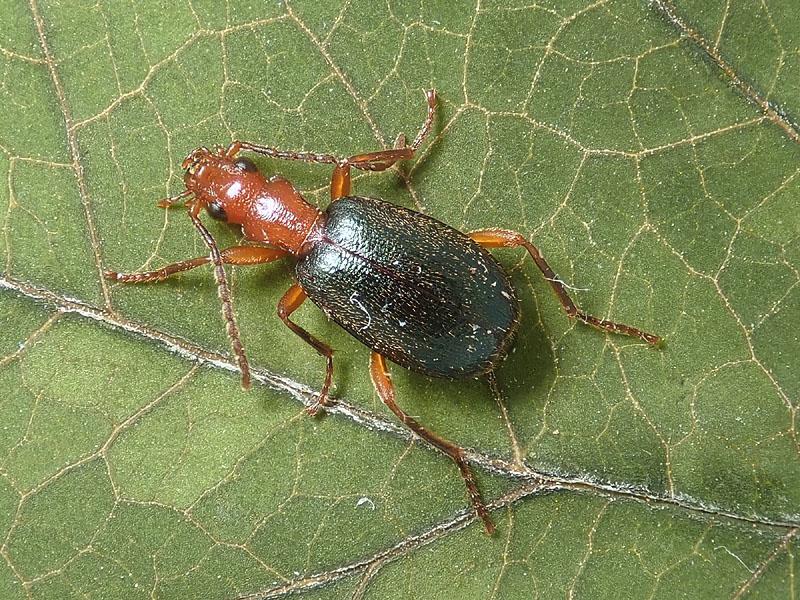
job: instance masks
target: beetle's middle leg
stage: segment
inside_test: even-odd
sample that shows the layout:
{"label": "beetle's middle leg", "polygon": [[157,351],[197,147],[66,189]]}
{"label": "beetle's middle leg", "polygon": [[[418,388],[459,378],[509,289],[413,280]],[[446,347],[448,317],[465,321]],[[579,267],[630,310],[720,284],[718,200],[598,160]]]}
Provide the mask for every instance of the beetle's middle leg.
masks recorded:
{"label": "beetle's middle leg", "polygon": [[370,364],[370,371],[373,383],[381,399],[397,417],[421,438],[451,458],[455,461],[464,479],[471,502],[478,516],[483,520],[488,535],[496,529],[489,517],[488,512],[478,490],[471,470],[465,458],[463,449],[427,430],[412,417],[406,413],[396,405],[395,400],[394,388],[387,369],[384,357],[372,350]]}
{"label": "beetle's middle leg", "polygon": [[567,314],[571,318],[577,319],[596,328],[614,333],[630,335],[647,342],[656,347],[660,344],[660,338],[656,335],[644,332],[636,328],[623,324],[597,318],[579,310],[568,294],[565,285],[556,275],[536,248],[519,233],[514,231],[501,229],[487,229],[472,232],[468,234],[472,239],[485,248],[502,248],[525,247],[551,286]]}
{"label": "beetle's middle leg", "polygon": [[278,306],[278,315],[290,329],[326,359],[326,371],[324,383],[317,400],[312,404],[306,407],[306,412],[313,416],[318,412],[321,407],[329,405],[328,392],[331,385],[333,372],[333,351],[331,347],[319,340],[304,329],[288,318],[308,297],[298,283],[294,283],[281,299]]}

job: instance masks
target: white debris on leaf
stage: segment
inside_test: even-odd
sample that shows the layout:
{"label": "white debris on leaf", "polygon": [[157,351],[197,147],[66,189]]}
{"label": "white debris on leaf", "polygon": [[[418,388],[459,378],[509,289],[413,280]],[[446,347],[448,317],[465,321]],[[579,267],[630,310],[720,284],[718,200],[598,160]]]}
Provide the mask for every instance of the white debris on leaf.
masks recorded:
{"label": "white debris on leaf", "polygon": [[358,507],[364,504],[369,504],[372,510],[376,510],[376,506],[375,504],[370,498],[366,497],[362,497],[356,502],[356,507]]}

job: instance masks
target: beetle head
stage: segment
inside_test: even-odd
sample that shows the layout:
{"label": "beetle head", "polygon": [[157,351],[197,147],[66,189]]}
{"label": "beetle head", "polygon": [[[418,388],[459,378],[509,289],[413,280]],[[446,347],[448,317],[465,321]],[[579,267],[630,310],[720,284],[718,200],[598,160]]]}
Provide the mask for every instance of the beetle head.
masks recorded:
{"label": "beetle head", "polygon": [[205,147],[199,147],[189,153],[182,163],[182,167],[185,171],[184,180],[187,189],[199,197],[218,179],[222,176],[235,174],[235,164],[219,146],[213,150]]}
{"label": "beetle head", "polygon": [[255,164],[247,158],[233,158],[221,147],[217,146],[213,150],[205,147],[198,148],[189,153],[182,163],[182,167],[185,171],[184,180],[187,190],[186,195],[193,195],[194,199],[186,203],[196,209],[206,208],[210,216],[218,220],[227,221],[229,211],[242,201],[240,196],[252,174],[259,174]]}

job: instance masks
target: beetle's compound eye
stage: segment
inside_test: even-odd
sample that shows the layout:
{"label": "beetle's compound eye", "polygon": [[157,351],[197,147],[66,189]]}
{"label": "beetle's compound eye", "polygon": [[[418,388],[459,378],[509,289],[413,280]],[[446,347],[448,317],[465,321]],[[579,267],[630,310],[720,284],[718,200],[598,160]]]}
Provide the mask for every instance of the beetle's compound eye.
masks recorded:
{"label": "beetle's compound eye", "polygon": [[236,160],[235,165],[240,168],[247,172],[257,172],[258,169],[254,162],[246,158],[240,158]]}
{"label": "beetle's compound eye", "polygon": [[219,202],[210,202],[206,207],[208,213],[213,219],[224,222],[228,220],[227,214]]}

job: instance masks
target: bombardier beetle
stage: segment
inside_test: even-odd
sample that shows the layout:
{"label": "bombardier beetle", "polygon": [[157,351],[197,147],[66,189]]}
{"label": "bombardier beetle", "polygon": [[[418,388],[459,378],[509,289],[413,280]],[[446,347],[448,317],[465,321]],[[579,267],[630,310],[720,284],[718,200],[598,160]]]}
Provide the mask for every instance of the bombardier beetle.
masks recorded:
{"label": "bombardier beetle", "polygon": [[[209,255],[171,264],[155,271],[125,274],[107,270],[104,277],[124,283],[153,282],[212,262],[227,328],[241,376],[242,388],[250,386],[249,369],[232,309],[230,293],[223,265],[255,265],[290,257],[295,281],[278,303],[278,317],[327,361],[324,383],[316,401],[305,410],[312,415],[331,402],[328,397],[333,375],[333,349],[291,320],[290,316],[309,297],[326,315],[371,349],[370,374],[378,395],[397,417],[421,438],[454,460],[463,476],[473,508],[490,534],[494,529],[462,448],[429,431],[398,407],[385,359],[428,376],[454,379],[476,377],[494,370],[507,354],[519,321],[520,305],[507,274],[485,248],[525,248],[551,286],[568,316],[603,330],[630,335],[657,346],[660,338],[635,328],[588,315],[577,308],[562,283],[535,247],[518,232],[494,227],[465,234],[429,216],[373,198],[351,195],[351,168],[382,172],[399,161],[413,158],[428,134],[434,121],[435,92],[427,90],[427,114],[420,131],[409,146],[401,134],[393,148],[340,158],[324,153],[286,151],[249,142],[234,141],[227,147],[197,148],[183,161],[185,192],[158,202],[163,208],[183,199],[190,218],[208,247]],[[273,158],[333,165],[330,205],[323,211],[307,202],[287,179],[276,176],[266,179],[249,159],[237,156],[245,150]],[[203,208],[214,219],[241,226],[245,238],[260,245],[240,245],[220,250],[198,216]]]}

